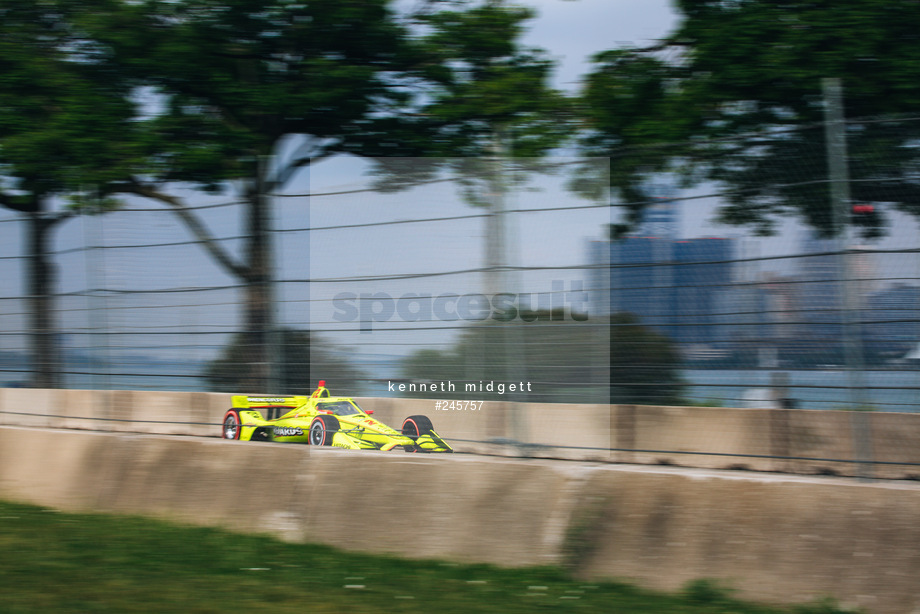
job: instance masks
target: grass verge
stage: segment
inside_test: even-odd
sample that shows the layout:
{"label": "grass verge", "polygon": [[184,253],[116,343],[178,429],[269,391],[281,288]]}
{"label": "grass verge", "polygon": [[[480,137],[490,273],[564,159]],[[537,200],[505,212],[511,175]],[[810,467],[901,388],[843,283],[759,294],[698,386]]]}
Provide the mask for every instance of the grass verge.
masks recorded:
{"label": "grass verge", "polygon": [[740,602],[730,598],[730,591],[704,580],[692,583],[681,593],[672,595],[649,592],[621,583],[580,582],[553,568],[508,569],[433,561],[417,561],[343,552],[324,546],[285,543],[265,536],[235,534],[215,529],[178,526],[142,518],[63,513],[39,507],[0,502],[0,610],[8,614],[33,613],[152,612],[167,613],[306,612],[471,613],[580,612],[769,614],[794,611],[827,614],[839,612],[832,604],[819,604],[795,610],[780,610]]}

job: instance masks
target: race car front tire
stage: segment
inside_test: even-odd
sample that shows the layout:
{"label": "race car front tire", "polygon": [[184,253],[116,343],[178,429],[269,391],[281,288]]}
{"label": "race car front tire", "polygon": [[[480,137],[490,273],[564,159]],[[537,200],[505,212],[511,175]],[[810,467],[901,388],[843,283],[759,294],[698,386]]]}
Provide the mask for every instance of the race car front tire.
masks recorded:
{"label": "race car front tire", "polygon": [[241,432],[241,422],[239,412],[235,409],[231,409],[226,412],[223,421],[221,434],[223,439],[235,440],[239,440]]}
{"label": "race car front tire", "polygon": [[[423,415],[414,415],[406,418],[403,423],[401,431],[403,435],[416,439],[421,436],[433,432],[433,426],[429,418]],[[417,452],[421,449],[417,446],[408,446],[404,447],[406,452]]]}
{"label": "race car front tire", "polygon": [[326,446],[331,446],[335,434],[339,429],[339,422],[334,416],[326,415],[320,415],[315,417],[311,423],[309,434],[309,441],[311,445]]}
{"label": "race car front tire", "polygon": [[402,428],[402,434],[411,437],[418,437],[422,435],[429,434],[433,431],[433,426],[429,418],[423,415],[414,415],[405,419]]}

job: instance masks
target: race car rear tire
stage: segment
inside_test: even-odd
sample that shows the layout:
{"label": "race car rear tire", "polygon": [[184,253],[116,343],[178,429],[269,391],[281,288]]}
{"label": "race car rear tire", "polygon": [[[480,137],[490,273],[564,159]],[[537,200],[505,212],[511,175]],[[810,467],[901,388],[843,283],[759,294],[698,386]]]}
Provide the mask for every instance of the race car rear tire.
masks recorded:
{"label": "race car rear tire", "polygon": [[334,435],[339,429],[339,422],[334,416],[326,415],[320,415],[315,417],[311,423],[309,434],[309,441],[311,445],[327,446],[331,446]]}
{"label": "race car rear tire", "polygon": [[235,409],[231,409],[226,412],[223,421],[221,435],[223,439],[235,440],[239,440],[241,432],[241,422],[239,412]]}

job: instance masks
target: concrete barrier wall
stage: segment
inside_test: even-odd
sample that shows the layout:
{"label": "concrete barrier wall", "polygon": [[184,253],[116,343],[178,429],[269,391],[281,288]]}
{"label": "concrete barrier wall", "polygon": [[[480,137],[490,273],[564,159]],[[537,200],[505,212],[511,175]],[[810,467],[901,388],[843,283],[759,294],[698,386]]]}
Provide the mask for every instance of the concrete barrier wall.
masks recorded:
{"label": "concrete barrier wall", "polygon": [[[351,550],[512,566],[561,564],[585,579],[625,579],[653,589],[677,590],[688,580],[705,577],[725,580],[743,598],[779,603],[801,603],[828,596],[875,614],[916,613],[920,605],[920,484],[907,481],[870,483],[833,477],[797,476],[658,467],[451,455],[410,455],[399,452],[352,451],[280,444],[251,444],[213,439],[0,427],[0,498],[50,506],[61,510],[130,513],[201,525],[273,534],[289,541],[320,543]],[[355,531],[365,521],[374,531]]]}
{"label": "concrete barrier wall", "polygon": [[109,390],[61,390],[0,388],[0,425],[41,426],[122,432],[194,435],[198,436],[219,435],[219,425],[225,412],[231,405],[230,394],[194,392]]}
{"label": "concrete barrier wall", "polygon": [[[398,428],[408,415],[429,415],[437,431],[461,451],[502,455],[717,468],[730,468],[810,474],[861,475],[866,471],[851,460],[858,458],[857,449],[880,463],[871,469],[876,477],[920,479],[920,414],[868,413],[837,411],[588,405],[484,402],[478,410],[438,410],[434,399],[359,398],[359,403],[382,421]],[[0,425],[45,426],[106,431],[219,436],[221,419],[231,403],[227,393],[5,389],[0,388]],[[866,422],[866,440],[860,448],[853,433],[860,420]]]}
{"label": "concrete barrier wall", "polygon": [[726,472],[678,474],[638,467],[625,471],[594,471],[586,482],[576,505],[569,544],[578,559],[578,568],[585,577],[625,577],[651,588],[671,590],[699,577],[723,579],[747,598],[772,602],[799,603],[823,595],[832,596],[845,605],[865,608],[866,612],[914,613],[920,605],[920,550],[920,523],[920,486],[908,483],[843,483],[841,479]]}

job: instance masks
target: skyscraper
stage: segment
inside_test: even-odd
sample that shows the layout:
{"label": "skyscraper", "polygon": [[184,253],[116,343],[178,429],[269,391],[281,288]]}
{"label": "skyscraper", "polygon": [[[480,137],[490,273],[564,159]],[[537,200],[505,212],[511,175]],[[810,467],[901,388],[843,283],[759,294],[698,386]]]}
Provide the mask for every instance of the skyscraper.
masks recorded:
{"label": "skyscraper", "polygon": [[679,227],[679,210],[678,203],[673,199],[672,189],[666,186],[653,186],[650,190],[655,196],[653,201],[643,211],[641,221],[629,236],[650,237],[655,237],[673,240],[677,239]]}
{"label": "skyscraper", "polygon": [[705,238],[677,240],[654,236],[630,236],[618,241],[599,241],[592,243],[591,260],[595,274],[591,281],[593,307],[599,313],[629,312],[637,315],[642,323],[682,343],[709,344],[716,343],[723,337],[719,310],[733,280],[733,240],[721,238]]}

